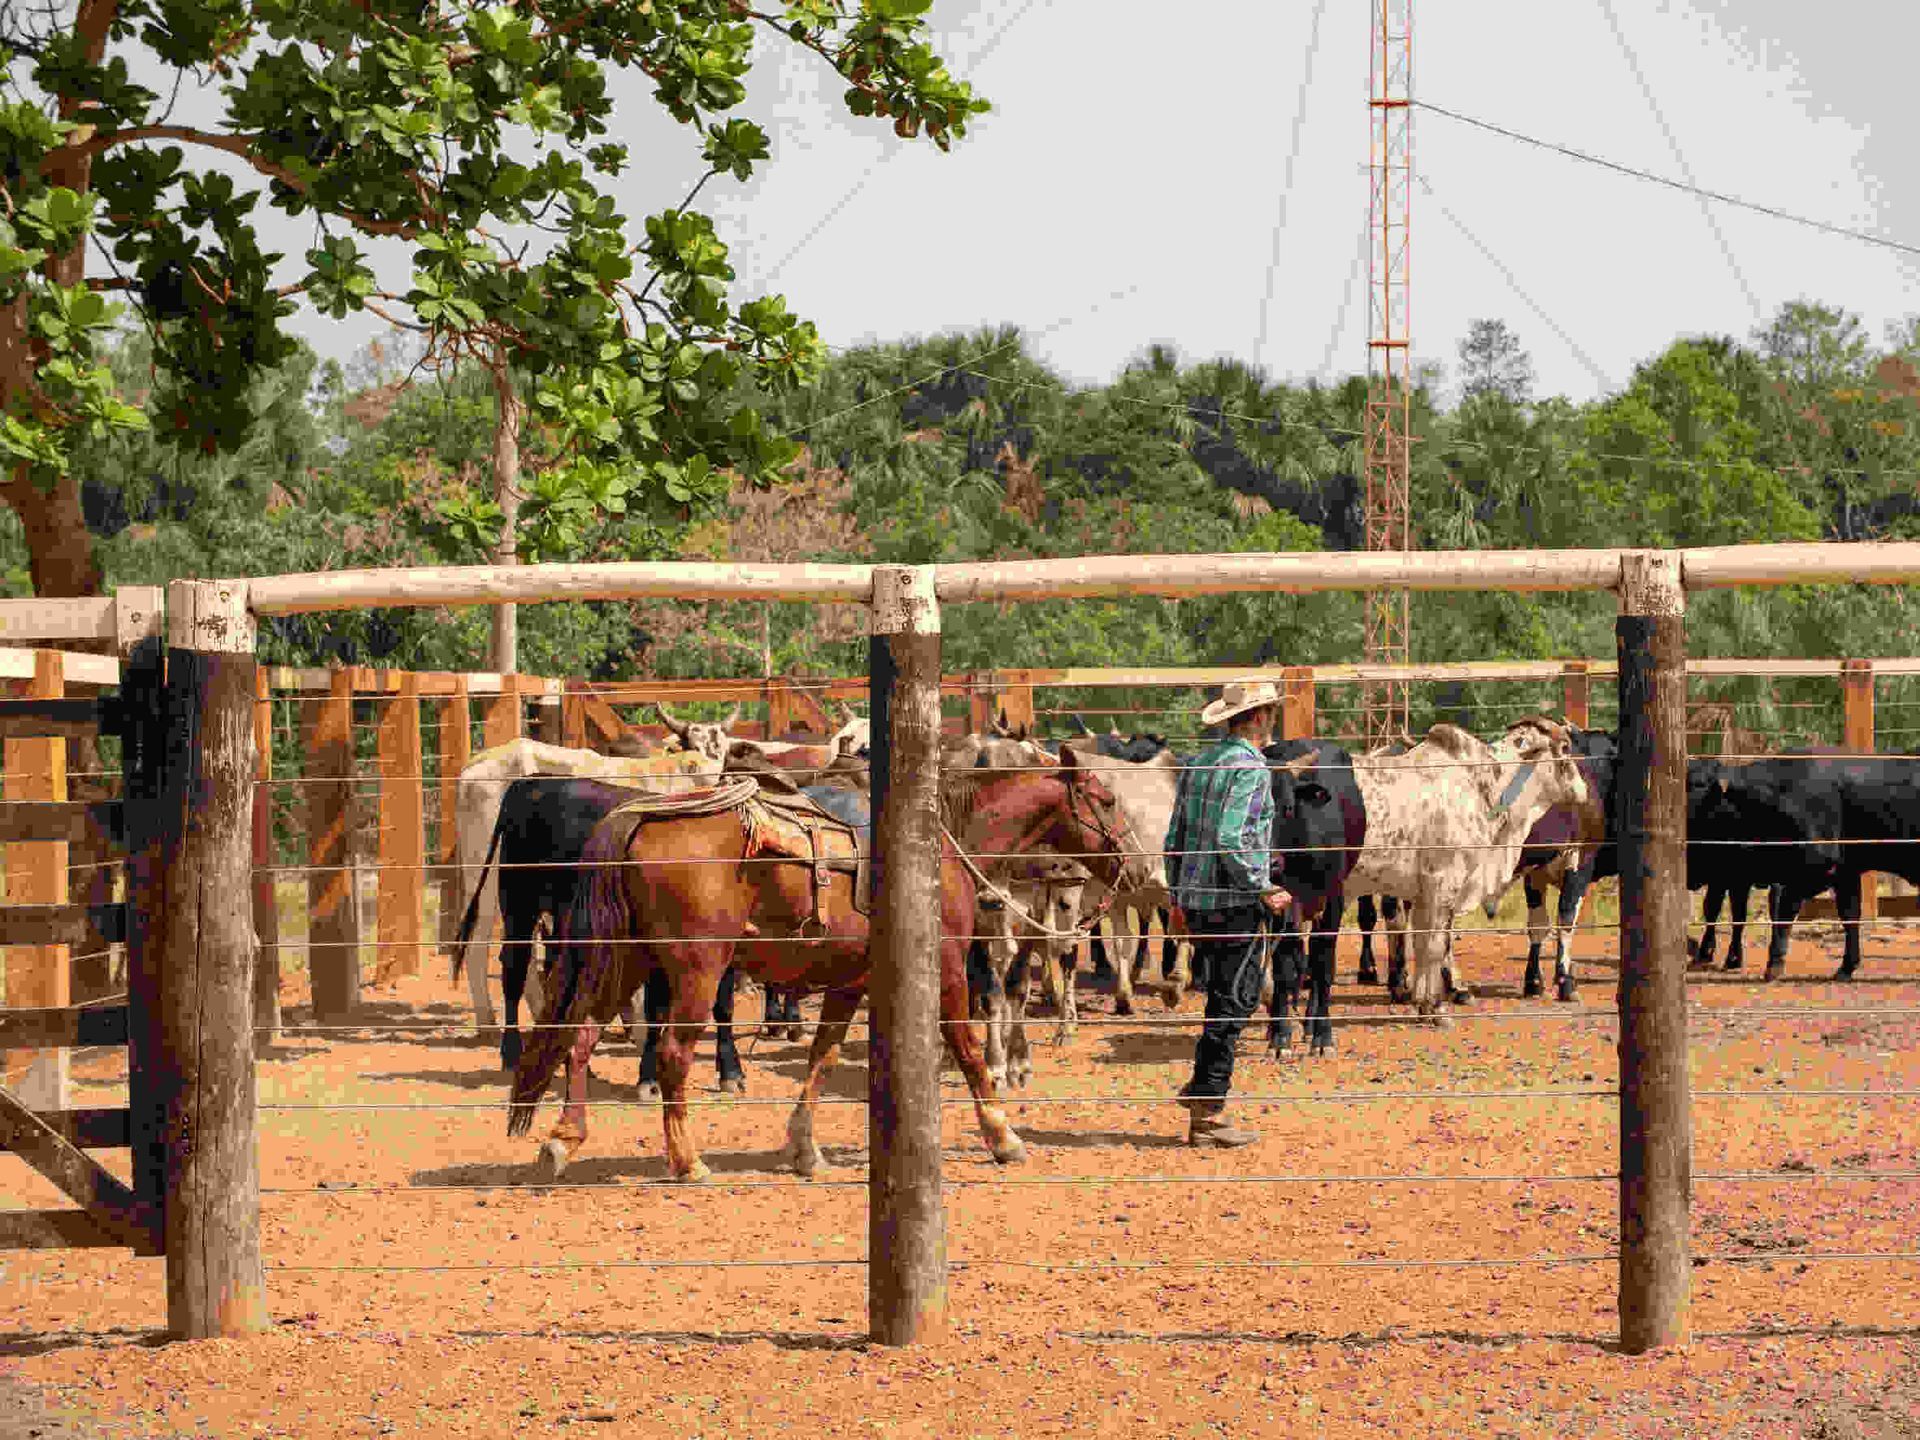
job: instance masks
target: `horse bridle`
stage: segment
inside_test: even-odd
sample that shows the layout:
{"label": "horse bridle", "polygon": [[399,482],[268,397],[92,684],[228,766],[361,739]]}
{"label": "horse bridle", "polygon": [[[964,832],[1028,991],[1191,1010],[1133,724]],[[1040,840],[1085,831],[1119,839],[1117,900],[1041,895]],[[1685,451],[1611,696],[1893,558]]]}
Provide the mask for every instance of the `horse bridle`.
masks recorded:
{"label": "horse bridle", "polygon": [[[1128,840],[1137,841],[1130,824],[1115,797],[1112,802],[1119,821],[1120,834],[1105,823],[1093,798],[1089,794],[1087,804],[1092,829],[1106,842],[1114,847],[1115,873],[1099,903],[1070,930],[1056,930],[1032,915],[983,872],[950,832],[943,832],[975,879],[1018,917],[1043,936],[1050,939],[1078,939],[1089,935],[1110,910],[1119,894],[1119,882],[1125,871]],[[1050,815],[1035,823],[1015,844],[1011,854],[1024,854],[1030,844],[1051,821]],[[1077,787],[1072,779],[1062,776],[1067,791],[1068,813],[1077,820],[1081,819],[1076,796]]]}

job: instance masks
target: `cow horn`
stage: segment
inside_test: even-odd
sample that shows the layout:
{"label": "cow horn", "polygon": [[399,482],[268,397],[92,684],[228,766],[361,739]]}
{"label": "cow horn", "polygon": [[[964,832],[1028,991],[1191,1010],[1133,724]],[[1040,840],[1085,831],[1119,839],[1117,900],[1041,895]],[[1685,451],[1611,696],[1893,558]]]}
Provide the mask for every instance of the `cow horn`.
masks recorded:
{"label": "cow horn", "polygon": [[655,701],[655,708],[664,724],[678,736],[683,742],[688,738],[689,728],[688,723],[677,720],[669,711],[663,703]]}
{"label": "cow horn", "polygon": [[734,704],[728,715],[720,724],[720,729],[724,732],[729,732],[735,723],[739,720],[741,712],[739,704]]}
{"label": "cow horn", "polygon": [[1089,736],[1093,733],[1087,725],[1083,717],[1077,714],[1072,717],[1076,730],[1076,734]]}
{"label": "cow horn", "polygon": [[843,702],[835,702],[839,715],[837,728],[843,729],[854,723],[857,718],[857,714],[851,706]]}
{"label": "cow horn", "polygon": [[1285,762],[1276,768],[1287,771],[1297,777],[1314,768],[1318,764],[1319,752],[1315,749]]}

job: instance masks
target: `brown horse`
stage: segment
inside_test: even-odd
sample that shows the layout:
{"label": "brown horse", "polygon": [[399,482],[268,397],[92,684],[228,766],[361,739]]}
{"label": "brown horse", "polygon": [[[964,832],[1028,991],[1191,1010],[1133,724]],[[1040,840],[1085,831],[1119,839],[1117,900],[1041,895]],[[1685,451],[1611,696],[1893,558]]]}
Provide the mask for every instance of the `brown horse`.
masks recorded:
{"label": "brown horse", "polygon": [[[672,998],[658,1058],[666,1149],[672,1177],[693,1182],[708,1176],[689,1131],[685,1096],[689,1069],[721,975],[730,963],[765,983],[826,991],[805,1083],[791,1118],[783,1158],[804,1176],[824,1164],[813,1137],[813,1109],[869,980],[868,917],[855,909],[853,876],[835,872],[820,900],[826,924],[816,920],[815,878],[810,864],[754,857],[738,810],[713,815],[650,820],[632,829],[604,822],[586,851],[591,876],[568,923],[569,936],[558,948],[543,1028],[527,1046],[514,1078],[508,1133],[525,1133],[537,1104],[564,1059],[568,1074],[564,1108],[539,1160],[556,1177],[586,1137],[586,1069],[599,1034],[652,965],[664,970]],[[985,854],[1024,853],[1043,846],[1086,857],[1109,884],[1119,883],[1140,851],[1112,794],[1093,773],[1069,764],[1048,772],[970,773],[947,777],[943,810],[970,813],[969,836]],[[998,1162],[1017,1163],[1026,1151],[1001,1110],[970,1020],[965,955],[975,916],[975,867],[946,834],[941,848],[941,1013],[944,1042],[968,1082],[984,1139]]]}

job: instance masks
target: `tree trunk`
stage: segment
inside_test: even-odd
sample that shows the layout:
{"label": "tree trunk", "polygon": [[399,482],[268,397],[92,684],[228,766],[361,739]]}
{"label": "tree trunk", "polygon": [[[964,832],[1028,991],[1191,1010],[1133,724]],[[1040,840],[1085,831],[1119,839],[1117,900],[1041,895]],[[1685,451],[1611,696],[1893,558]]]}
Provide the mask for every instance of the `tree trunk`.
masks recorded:
{"label": "tree trunk", "polygon": [[[521,493],[519,488],[521,469],[520,433],[525,410],[504,357],[497,359],[491,370],[498,405],[492,455],[496,500],[503,513],[502,531],[495,553],[495,563],[506,567],[517,563],[517,520]],[[517,607],[510,603],[494,607],[490,667],[502,675],[517,673]]]}

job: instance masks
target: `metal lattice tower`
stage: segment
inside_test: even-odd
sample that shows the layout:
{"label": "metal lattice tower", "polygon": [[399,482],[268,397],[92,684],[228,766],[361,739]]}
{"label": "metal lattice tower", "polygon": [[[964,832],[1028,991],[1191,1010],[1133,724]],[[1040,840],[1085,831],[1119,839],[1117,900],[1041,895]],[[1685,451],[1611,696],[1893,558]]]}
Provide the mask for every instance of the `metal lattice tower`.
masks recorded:
{"label": "metal lattice tower", "polygon": [[[1369,386],[1364,425],[1364,484],[1365,548],[1369,551],[1403,551],[1411,548],[1409,475],[1410,439],[1409,247],[1412,185],[1411,146],[1412,0],[1373,0],[1369,121],[1371,159],[1369,209]],[[1409,601],[1406,589],[1368,591],[1365,595],[1364,658],[1369,665],[1409,662]],[[1362,685],[1363,742],[1370,749],[1402,737],[1409,723],[1408,686],[1404,680],[1368,680]]]}

